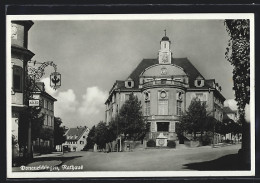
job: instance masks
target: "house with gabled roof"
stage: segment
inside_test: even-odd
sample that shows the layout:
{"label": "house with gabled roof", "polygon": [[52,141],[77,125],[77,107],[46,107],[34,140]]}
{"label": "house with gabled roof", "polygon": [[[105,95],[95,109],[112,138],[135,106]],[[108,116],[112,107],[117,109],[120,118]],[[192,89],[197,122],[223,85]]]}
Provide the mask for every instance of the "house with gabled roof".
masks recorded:
{"label": "house with gabled roof", "polygon": [[135,69],[130,74],[125,80],[116,80],[109,92],[109,95],[105,103],[106,107],[106,122],[108,123],[118,114],[120,109],[131,93],[138,97],[142,104],[143,115],[147,117],[148,122],[150,125],[150,130],[147,134],[147,139],[152,139],[156,140],[161,133],[167,140],[164,144],[157,144],[157,146],[166,146],[168,140],[176,140],[178,139],[176,132],[176,125],[179,121],[182,114],[189,106],[193,98],[198,98],[207,105],[207,111],[215,118],[219,121],[223,121],[223,107],[225,99],[221,92],[221,86],[213,79],[206,79],[194,66],[188,58],[174,58],[171,49],[171,40],[165,35],[160,42],[160,49],[158,52],[158,57],[153,59],[143,59]]}
{"label": "house with gabled roof", "polygon": [[82,127],[81,126],[79,127],[73,128],[69,128],[65,134],[66,138],[65,144],[64,142],[62,145],[64,150],[67,149],[69,151],[79,151],[83,150],[83,149],[87,143],[87,139],[89,131],[89,130],[86,126]]}

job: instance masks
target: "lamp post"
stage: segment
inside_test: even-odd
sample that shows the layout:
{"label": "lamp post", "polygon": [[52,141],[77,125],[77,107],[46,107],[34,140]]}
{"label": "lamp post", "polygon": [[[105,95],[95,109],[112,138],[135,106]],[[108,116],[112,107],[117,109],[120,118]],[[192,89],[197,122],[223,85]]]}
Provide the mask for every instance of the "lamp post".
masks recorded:
{"label": "lamp post", "polygon": [[[45,68],[49,66],[51,66],[54,68],[54,72],[51,73],[50,78],[50,85],[54,90],[58,89],[61,85],[61,74],[57,72],[57,68],[56,63],[55,65],[53,61],[40,62],[29,60],[27,66],[26,85],[27,85],[25,94],[25,102],[28,103],[29,108],[32,107],[37,107],[41,106],[39,101],[35,106],[33,95],[35,91],[36,83],[38,81],[45,75]],[[27,149],[27,157],[29,161],[33,158],[32,147],[32,119],[28,119],[28,130]],[[41,65],[39,66],[37,68],[37,65]]]}

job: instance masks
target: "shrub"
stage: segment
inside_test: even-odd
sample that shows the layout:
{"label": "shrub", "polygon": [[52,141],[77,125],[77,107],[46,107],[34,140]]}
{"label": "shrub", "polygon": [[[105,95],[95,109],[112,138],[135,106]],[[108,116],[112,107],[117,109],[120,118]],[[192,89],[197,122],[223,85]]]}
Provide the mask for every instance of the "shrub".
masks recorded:
{"label": "shrub", "polygon": [[203,146],[206,146],[211,144],[211,140],[212,140],[210,136],[206,134],[207,135],[203,135],[200,140],[201,141],[201,145]]}
{"label": "shrub", "polygon": [[147,142],[147,147],[155,147],[156,146],[156,142],[152,139],[149,139]]}
{"label": "shrub", "polygon": [[176,142],[172,140],[169,140],[167,143],[167,147],[174,148],[176,147]]}

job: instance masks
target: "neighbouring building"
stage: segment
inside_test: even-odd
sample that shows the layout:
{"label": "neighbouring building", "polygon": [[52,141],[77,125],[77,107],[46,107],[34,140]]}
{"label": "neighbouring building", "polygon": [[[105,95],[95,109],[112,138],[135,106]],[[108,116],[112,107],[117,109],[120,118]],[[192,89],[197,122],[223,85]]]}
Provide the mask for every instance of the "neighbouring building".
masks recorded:
{"label": "neighbouring building", "polygon": [[83,127],[79,126],[81,127],[71,128],[69,128],[65,135],[66,136],[66,140],[65,143],[62,144],[63,148],[64,151],[68,150],[69,151],[79,151],[83,150],[83,149],[87,143],[87,138],[89,133],[89,129],[85,126]]}
{"label": "neighbouring building", "polygon": [[[223,120],[229,121],[233,122],[238,123],[239,117],[239,115],[238,110],[232,110],[229,106],[225,106],[223,109],[224,114],[223,115]],[[233,140],[235,142],[239,142],[241,140],[242,136],[242,134],[241,133],[237,134],[236,134],[229,133],[225,135],[225,139]]]}
{"label": "neighbouring building", "polygon": [[23,125],[19,120],[21,111],[25,110],[28,106],[28,104],[25,100],[25,77],[27,73],[27,63],[34,55],[28,48],[28,32],[31,27],[34,23],[31,21],[12,21],[11,24],[11,72],[12,70],[11,77],[11,90],[12,124],[12,143],[13,141],[12,147],[13,159],[19,156],[19,149],[18,138],[19,140],[18,132],[19,126]]}
{"label": "neighbouring building", "polygon": [[159,146],[166,146],[168,143],[158,144],[157,142],[168,142],[166,141],[157,141],[156,139],[161,138],[168,140],[177,140],[176,125],[179,121],[182,114],[189,106],[193,98],[199,98],[202,102],[206,102],[207,108],[211,115],[219,121],[223,121],[223,106],[225,98],[221,93],[221,86],[213,79],[207,79],[201,74],[187,58],[174,58],[171,48],[171,40],[165,35],[160,42],[160,49],[158,53],[158,57],[153,59],[143,59],[135,69],[130,74],[125,80],[116,80],[109,93],[109,95],[105,103],[106,107],[105,116],[107,123],[111,121],[119,112],[120,109],[131,93],[138,97],[142,104],[143,115],[146,116],[150,125],[150,132],[147,133],[147,139],[155,139],[158,147]]}
{"label": "neighbouring building", "polygon": [[45,84],[42,82],[37,82],[36,85],[35,90],[33,94],[33,98],[36,99],[40,100],[41,108],[42,106],[41,112],[44,116],[44,121],[42,127],[43,132],[45,133],[44,137],[40,137],[33,141],[33,148],[35,152],[50,152],[54,150],[54,104],[57,100],[46,92],[45,88]]}

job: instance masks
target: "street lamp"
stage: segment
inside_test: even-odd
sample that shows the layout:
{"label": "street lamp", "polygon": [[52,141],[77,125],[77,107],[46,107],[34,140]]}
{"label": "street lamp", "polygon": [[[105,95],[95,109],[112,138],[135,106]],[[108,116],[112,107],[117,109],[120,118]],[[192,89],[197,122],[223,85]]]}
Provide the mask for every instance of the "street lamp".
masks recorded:
{"label": "street lamp", "polygon": [[[55,90],[61,86],[61,74],[57,72],[57,65],[52,61],[40,62],[29,60],[27,66],[27,82],[29,81],[32,85],[27,88],[26,94],[25,101],[29,103],[29,107],[34,107],[32,106],[39,107],[40,103],[38,102],[32,102],[34,101],[33,96],[33,94],[35,90],[36,82],[40,80],[45,73],[45,68],[49,66],[51,66],[54,68],[54,72],[51,73],[50,78],[50,86]],[[31,120],[32,119],[28,120],[28,139],[27,143],[28,143],[27,156],[30,160],[33,157],[32,148],[31,127],[32,128],[31,124]],[[37,67],[36,65],[41,65]],[[37,105],[34,104],[38,103],[37,104]]]}

